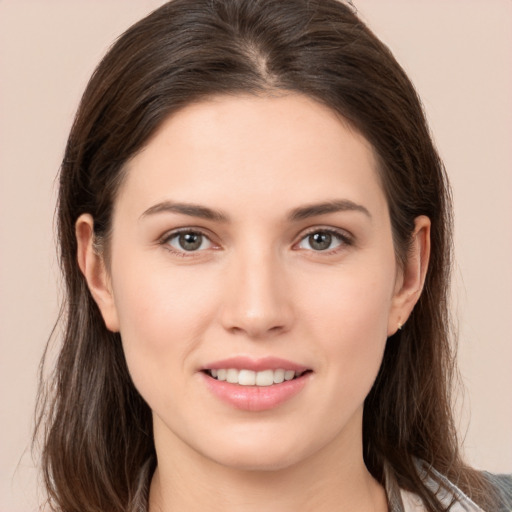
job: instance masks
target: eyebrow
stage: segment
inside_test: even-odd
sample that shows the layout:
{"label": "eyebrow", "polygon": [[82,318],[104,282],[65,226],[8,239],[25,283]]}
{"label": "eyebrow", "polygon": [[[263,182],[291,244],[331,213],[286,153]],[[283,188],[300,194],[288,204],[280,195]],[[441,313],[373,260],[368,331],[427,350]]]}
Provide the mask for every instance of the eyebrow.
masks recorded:
{"label": "eyebrow", "polygon": [[306,219],[311,217],[333,213],[347,211],[355,211],[363,213],[371,219],[371,214],[367,208],[350,200],[342,199],[344,200],[335,200],[314,204],[304,206],[293,209],[288,216],[289,221],[297,221]]}
{"label": "eyebrow", "polygon": [[144,211],[140,218],[164,212],[176,213],[201,218],[207,220],[222,222],[227,222],[229,219],[227,215],[220,211],[203,206],[190,203],[178,203],[170,201],[164,201],[150,207]]}
{"label": "eyebrow", "polygon": [[[229,216],[222,211],[191,203],[181,203],[170,201],[163,201],[152,206],[143,212],[140,218],[161,213],[176,213],[218,222],[229,222]],[[343,199],[341,200],[334,200],[298,207],[290,211],[287,217],[290,222],[295,222],[312,217],[333,213],[347,211],[355,211],[363,213],[371,219],[371,215],[367,208],[350,200]]]}

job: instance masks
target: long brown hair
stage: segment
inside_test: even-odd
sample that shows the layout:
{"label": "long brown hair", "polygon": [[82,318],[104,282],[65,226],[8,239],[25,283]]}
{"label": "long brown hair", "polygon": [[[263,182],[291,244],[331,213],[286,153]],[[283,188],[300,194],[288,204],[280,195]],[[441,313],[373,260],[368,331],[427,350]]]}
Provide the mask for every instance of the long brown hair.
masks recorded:
{"label": "long brown hair", "polygon": [[404,328],[389,339],[378,378],[365,402],[363,425],[364,458],[369,471],[382,483],[386,465],[400,486],[420,495],[429,511],[445,510],[418,472],[418,459],[454,481],[477,502],[484,504],[486,487],[479,475],[461,462],[451,411],[450,393],[454,367],[448,310],[448,292],[451,250],[451,213],[450,195],[444,169],[430,137],[420,101],[407,76],[389,51],[347,5],[335,0],[173,0],[140,21],[119,38],[96,69],[83,96],[68,141],[60,173],[58,228],[61,262],[67,293],[63,308],[64,338],[52,381],[41,384],[37,433],[43,438],[42,466],[50,505],[58,511],[133,511],[147,508],[147,486],[156,463],[150,410],[133,385],[125,363],[119,335],[107,330],[76,261],[77,246],[74,225],[81,213],[90,213],[94,219],[95,238],[102,240],[107,251],[114,201],[124,174],[125,163],[145,146],[165,118],[186,105],[212,95],[288,91],[303,93],[339,113],[371,143],[379,159],[381,177],[389,207],[397,260],[405,259],[416,216],[425,215],[431,219],[432,254],[423,294]]}

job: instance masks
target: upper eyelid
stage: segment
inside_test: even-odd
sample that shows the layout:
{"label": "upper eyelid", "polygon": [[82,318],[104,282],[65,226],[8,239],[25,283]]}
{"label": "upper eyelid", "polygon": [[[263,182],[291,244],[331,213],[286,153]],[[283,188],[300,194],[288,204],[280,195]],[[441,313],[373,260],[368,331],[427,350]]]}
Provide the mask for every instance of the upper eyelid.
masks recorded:
{"label": "upper eyelid", "polygon": [[297,237],[299,241],[308,236],[314,233],[321,232],[325,232],[336,235],[341,236],[339,237],[353,240],[354,237],[350,232],[345,229],[332,227],[328,226],[313,226],[308,228],[300,233]]}
{"label": "upper eyelid", "polygon": [[[204,229],[187,227],[182,227],[181,228],[177,228],[168,231],[158,238],[157,244],[175,256],[185,258],[197,258],[205,255],[208,250],[218,250],[218,245]],[[205,237],[209,240],[211,247],[200,250],[190,251],[183,250],[173,247],[170,241],[182,233],[195,233]]]}
{"label": "upper eyelid", "polygon": [[213,243],[214,243],[212,234],[209,231],[202,228],[196,227],[187,226],[187,227],[176,228],[165,232],[163,235],[158,238],[159,243],[164,243],[173,237],[182,233],[196,233],[206,237]]}
{"label": "upper eyelid", "polygon": [[[319,225],[315,225],[302,230],[294,239],[293,245],[295,245],[311,234],[318,232],[326,232],[338,236],[343,239],[352,241],[354,237],[350,232],[344,229],[331,226]],[[209,239],[211,243],[219,245],[219,243],[215,241],[215,235],[208,230],[195,226],[184,226],[167,231],[160,237],[158,238],[158,242],[163,244],[167,242],[172,238],[182,233],[197,233]]]}
{"label": "upper eyelid", "polygon": [[[330,227],[317,227],[312,227],[300,234],[296,242],[293,243],[292,249],[299,251],[311,252],[313,254],[327,256],[337,254],[344,250],[351,248],[355,245],[355,239],[353,235],[345,229]],[[327,249],[322,251],[316,251],[312,249],[297,247],[311,235],[320,232],[328,233],[338,238],[339,245],[331,249]]]}

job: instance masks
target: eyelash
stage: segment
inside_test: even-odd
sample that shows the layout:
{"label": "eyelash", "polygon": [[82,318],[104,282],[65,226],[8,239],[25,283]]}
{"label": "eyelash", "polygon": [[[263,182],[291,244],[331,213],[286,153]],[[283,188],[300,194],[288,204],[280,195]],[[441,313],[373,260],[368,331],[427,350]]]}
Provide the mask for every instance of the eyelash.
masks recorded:
{"label": "eyelash", "polygon": [[[326,255],[336,254],[344,247],[351,247],[354,243],[352,236],[348,235],[346,232],[331,228],[316,227],[309,230],[301,236],[298,242],[293,245],[295,247],[312,235],[319,233],[331,235],[341,243],[333,249],[329,250],[320,250],[316,251],[312,249],[303,249],[315,253]],[[203,252],[207,249],[194,251],[176,250],[170,245],[170,241],[183,234],[188,234],[199,235],[207,239],[211,244],[215,245],[208,234],[200,229],[194,228],[180,228],[164,235],[159,242],[167,251],[179,257],[196,257],[198,253]]]}
{"label": "eyelash", "polygon": [[294,246],[298,245],[312,235],[320,233],[330,235],[341,243],[333,249],[321,250],[309,250],[316,254],[329,255],[336,254],[344,248],[349,247],[353,245],[354,243],[353,237],[344,231],[336,230],[338,229],[329,228],[315,227],[306,232]]}
{"label": "eyelash", "polygon": [[166,250],[175,255],[179,257],[184,257],[184,258],[197,256],[197,253],[204,251],[184,251],[177,250],[170,245],[170,241],[178,237],[183,234],[190,234],[199,235],[205,238],[212,244],[215,244],[211,241],[211,237],[205,232],[199,229],[195,228],[181,228],[165,234],[160,240],[159,244],[163,246]]}

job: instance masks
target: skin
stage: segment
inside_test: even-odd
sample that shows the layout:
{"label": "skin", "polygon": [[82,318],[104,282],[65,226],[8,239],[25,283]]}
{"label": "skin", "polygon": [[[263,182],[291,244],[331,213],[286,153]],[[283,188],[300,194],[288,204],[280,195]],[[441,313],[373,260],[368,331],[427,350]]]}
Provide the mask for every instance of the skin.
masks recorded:
{"label": "skin", "polygon": [[[109,269],[92,245],[93,218],[86,214],[77,219],[78,261],[109,330],[120,331],[130,373],[135,385],[153,411],[158,467],[151,485],[150,505],[151,511],[292,511],[387,510],[384,490],[367,472],[362,455],[362,405],[377,375],[387,338],[407,319],[422,290],[429,255],[429,219],[417,217],[411,252],[403,269],[397,265],[387,204],[379,179],[375,156],[369,142],[329,109],[302,95],[289,94],[276,97],[218,97],[186,107],[168,119],[140,153],[127,164],[126,175],[115,204]],[[239,410],[215,398],[206,387],[201,369],[209,362],[237,355],[255,357],[276,356],[302,364],[312,370],[302,391],[275,409],[257,412]],[[290,212],[314,204],[334,201],[361,207],[291,219]],[[170,202],[189,203],[219,211],[225,218],[207,219],[162,207]],[[186,252],[172,233],[181,227],[206,234],[199,250]],[[324,233],[326,228],[337,232],[326,251],[312,245],[311,232]]]}

